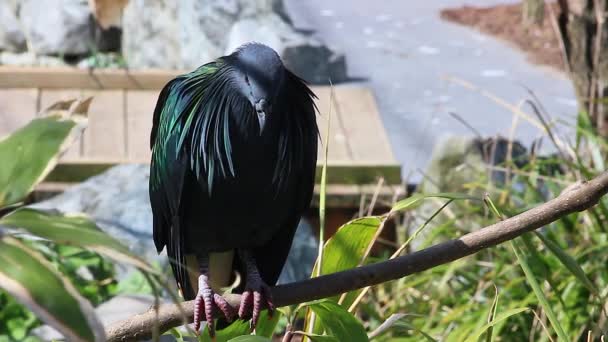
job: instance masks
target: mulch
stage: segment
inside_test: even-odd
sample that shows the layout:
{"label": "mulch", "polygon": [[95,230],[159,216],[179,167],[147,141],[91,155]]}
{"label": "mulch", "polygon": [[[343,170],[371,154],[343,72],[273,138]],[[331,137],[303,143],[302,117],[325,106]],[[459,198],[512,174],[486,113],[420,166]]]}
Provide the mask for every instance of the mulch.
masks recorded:
{"label": "mulch", "polygon": [[[558,37],[551,22],[551,15],[548,8],[546,8],[543,24],[527,26],[522,22],[522,4],[509,4],[489,7],[478,7],[466,5],[456,8],[443,9],[440,13],[442,19],[459,24],[475,28],[483,33],[493,36],[508,42],[525,52],[532,63],[549,66],[564,72],[562,54]],[[558,16],[559,10],[556,4],[552,3],[553,12]]]}

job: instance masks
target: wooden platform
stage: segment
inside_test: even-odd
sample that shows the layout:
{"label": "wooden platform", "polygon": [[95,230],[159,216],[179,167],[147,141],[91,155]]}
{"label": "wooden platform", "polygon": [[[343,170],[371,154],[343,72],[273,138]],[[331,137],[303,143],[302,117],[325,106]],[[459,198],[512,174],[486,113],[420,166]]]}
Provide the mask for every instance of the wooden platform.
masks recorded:
{"label": "wooden platform", "polygon": [[[148,163],[150,157],[149,139],[153,110],[159,91],[166,82],[182,72],[161,70],[136,71],[118,70],[101,70],[91,71],[68,68],[20,68],[0,66],[0,137],[16,129],[35,117],[38,112],[58,100],[91,96],[95,96],[89,112],[89,126],[79,144],[75,145],[62,157],[59,165],[46,181],[53,182],[69,182],[80,181],[119,163]],[[369,89],[361,86],[334,86],[334,95],[331,105],[331,126],[329,142],[328,179],[329,184],[348,185],[363,189],[365,185],[376,184],[379,177],[383,177],[387,186],[393,187],[401,184],[401,169],[392,152],[372,94]],[[330,87],[313,87],[319,99],[317,104],[321,114],[318,118],[322,137],[325,138],[326,120],[330,106],[331,91]],[[321,160],[323,153],[320,148],[319,155]]]}

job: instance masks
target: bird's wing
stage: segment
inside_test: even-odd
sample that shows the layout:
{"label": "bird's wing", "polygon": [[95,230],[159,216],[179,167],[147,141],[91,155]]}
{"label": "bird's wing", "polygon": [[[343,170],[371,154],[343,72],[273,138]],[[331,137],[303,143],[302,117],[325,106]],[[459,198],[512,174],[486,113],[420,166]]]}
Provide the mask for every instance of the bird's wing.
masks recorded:
{"label": "bird's wing", "polygon": [[304,82],[289,71],[288,76],[282,98],[288,117],[293,118],[279,144],[279,154],[281,158],[291,158],[289,165],[286,170],[280,170],[278,177],[286,177],[291,179],[286,181],[295,183],[296,187],[294,205],[288,218],[278,234],[273,237],[267,244],[253,251],[262,279],[269,285],[275,285],[287,258],[293,238],[301,217],[309,208],[312,198],[314,188],[317,157],[318,131],[316,119],[316,107],[314,103],[315,95]]}
{"label": "bird's wing", "polygon": [[200,104],[206,100],[203,94],[211,82],[212,76],[218,69],[215,62],[204,65],[192,73],[178,77],[168,83],[161,92],[155,108],[150,141],[152,152],[150,171],[149,191],[153,217],[153,235],[156,248],[159,254],[166,245],[168,255],[176,280],[185,298],[193,296],[191,284],[188,280],[188,274],[186,264],[181,200],[186,196],[185,191],[189,186],[184,183],[191,180],[191,172],[192,162],[189,136],[197,117],[206,115],[198,110],[204,106]]}

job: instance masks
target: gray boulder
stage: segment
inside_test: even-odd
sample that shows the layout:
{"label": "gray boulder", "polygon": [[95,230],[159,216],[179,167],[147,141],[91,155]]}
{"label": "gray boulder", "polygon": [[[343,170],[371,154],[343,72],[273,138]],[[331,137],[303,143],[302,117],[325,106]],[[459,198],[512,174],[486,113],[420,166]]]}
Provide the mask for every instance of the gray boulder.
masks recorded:
{"label": "gray boulder", "polygon": [[39,0],[22,0],[20,10],[20,19],[32,48],[36,54],[51,55],[82,55],[88,53],[94,45],[91,12],[87,0],[46,0],[43,5]]}
{"label": "gray boulder", "polygon": [[[479,187],[470,188],[470,184],[485,184],[490,181],[498,185],[504,184],[506,180],[506,172],[498,170],[490,170],[487,166],[503,166],[510,151],[512,160],[519,165],[525,164],[527,156],[526,148],[518,142],[510,142],[503,137],[485,139],[470,137],[453,136],[440,141],[434,148],[429,165],[425,171],[425,178],[418,188],[419,192],[428,194],[433,193],[454,193],[469,194],[477,198],[482,198],[486,190]],[[442,199],[430,199],[425,201],[413,211],[413,221],[409,228],[401,231],[399,235],[402,242],[423,224],[446,202]],[[433,227],[454,217],[443,211],[431,222]],[[430,226],[423,231],[422,236],[412,241],[413,250],[420,248],[420,243],[432,228]],[[469,224],[466,229],[474,230],[482,227]]]}
{"label": "gray boulder", "polygon": [[17,8],[16,3],[12,3],[11,1],[0,2],[0,51],[20,52],[26,50],[26,41],[25,36],[21,30],[21,26],[17,18],[16,13]]}
{"label": "gray boulder", "polygon": [[179,26],[177,18],[178,2],[169,0],[130,0],[123,13],[122,51],[130,67],[182,68],[179,37]]}
{"label": "gray boulder", "polygon": [[[126,245],[136,254],[151,262],[166,264],[167,260],[166,255],[158,256],[152,239],[152,216],[148,192],[149,166],[141,164],[127,164],[114,167],[103,173],[75,186],[52,198],[35,204],[33,207],[44,209],[54,209],[64,212],[79,212],[87,214],[96,221],[100,228]],[[284,270],[280,277],[280,282],[287,283],[303,279],[309,276],[316,257],[316,242],[309,225],[303,220],[298,228],[293,245]],[[128,276],[129,269],[118,268],[118,279],[123,279]]]}
{"label": "gray boulder", "polygon": [[268,45],[278,52],[287,67],[310,83],[317,84],[327,84],[330,78],[334,83],[347,80],[345,57],[337,54],[313,37],[297,32],[277,14],[271,13],[266,15],[249,17],[236,22],[232,27],[228,36],[226,49],[223,53],[228,54],[241,45],[248,42],[258,42]]}
{"label": "gray boulder", "polygon": [[67,65],[65,61],[58,57],[50,56],[45,56],[37,55],[33,53],[29,52],[23,52],[19,53],[6,51],[2,51],[0,54],[0,65],[31,66],[46,66],[50,67],[63,66]]}
{"label": "gray boulder", "polygon": [[333,83],[347,80],[345,59],[343,55],[335,53],[315,38],[297,31],[291,25],[281,0],[259,0],[255,1],[239,0],[213,0],[209,1],[185,0],[176,3],[162,0],[144,1],[129,1],[124,13],[123,40],[123,52],[131,68],[156,67],[193,69],[206,62],[233,51],[237,47],[245,43],[254,41],[264,43],[274,48],[283,57],[285,64],[297,74],[312,83],[327,83],[330,77]]}

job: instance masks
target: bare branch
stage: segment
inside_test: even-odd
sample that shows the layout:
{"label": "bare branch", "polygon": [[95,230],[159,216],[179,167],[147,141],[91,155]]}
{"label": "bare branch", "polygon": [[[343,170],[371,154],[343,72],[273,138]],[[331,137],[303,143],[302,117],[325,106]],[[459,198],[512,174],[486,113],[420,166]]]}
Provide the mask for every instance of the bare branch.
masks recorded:
{"label": "bare branch", "polygon": [[[515,238],[524,233],[537,229],[570,213],[586,210],[596,204],[600,198],[608,192],[608,171],[587,182],[577,183],[567,188],[555,199],[515,216],[453,240],[447,241],[413,253],[390,260],[360,267],[345,271],[326,275],[294,283],[276,286],[272,290],[275,305],[280,307],[338,295],[342,293],[382,283],[426,270],[468,256],[481,250]],[[132,341],[150,338],[156,319],[156,312],[152,309],[145,313],[137,315],[113,325],[107,330],[108,341]],[[182,317],[176,304],[166,304],[159,308],[158,325],[161,332],[182,324]],[[193,301],[182,303],[189,320],[193,319]],[[226,299],[231,305],[238,306],[240,295],[228,295]]]}

